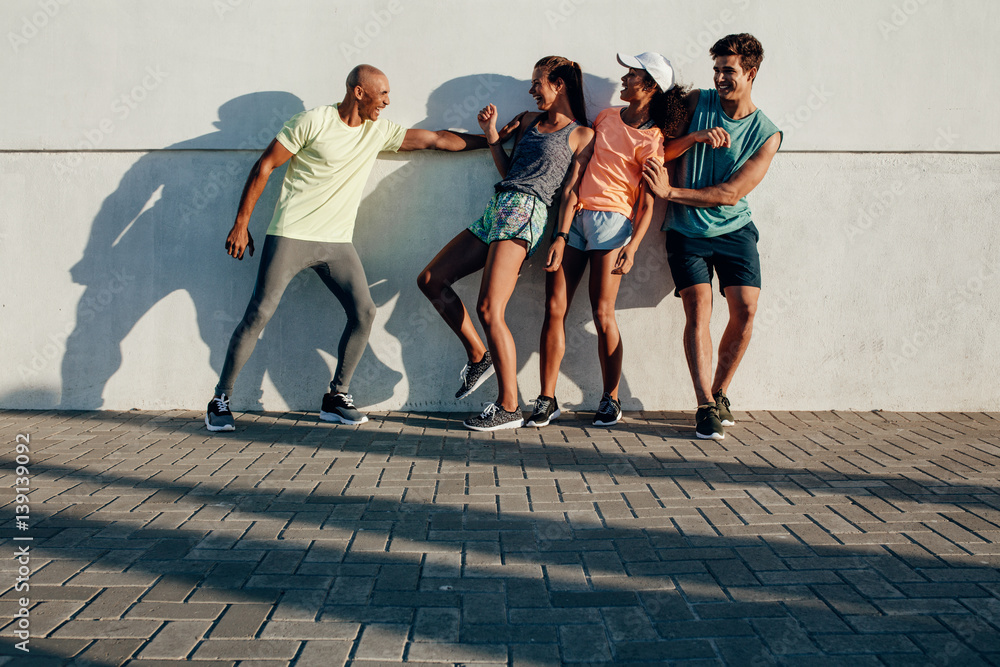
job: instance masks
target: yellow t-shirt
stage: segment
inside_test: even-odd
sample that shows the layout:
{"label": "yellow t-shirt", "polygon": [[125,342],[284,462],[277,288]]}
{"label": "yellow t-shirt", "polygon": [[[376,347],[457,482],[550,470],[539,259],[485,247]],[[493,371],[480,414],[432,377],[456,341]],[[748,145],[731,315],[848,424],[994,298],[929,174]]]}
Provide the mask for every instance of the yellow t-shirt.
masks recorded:
{"label": "yellow t-shirt", "polygon": [[279,198],[267,233],[301,240],[327,242],[351,242],[358,209],[366,181],[379,151],[399,151],[406,129],[388,120],[364,121],[359,127],[350,127],[340,117],[336,105],[319,107],[297,114],[286,123],[275,139],[293,154],[288,164]]}
{"label": "yellow t-shirt", "polygon": [[656,127],[641,131],[622,122],[620,115],[621,107],[611,107],[600,112],[594,122],[596,135],[593,155],[580,182],[578,208],[599,211],[616,211],[631,219],[637,201],[642,180],[641,172],[645,161],[651,157],[664,158],[663,134]]}

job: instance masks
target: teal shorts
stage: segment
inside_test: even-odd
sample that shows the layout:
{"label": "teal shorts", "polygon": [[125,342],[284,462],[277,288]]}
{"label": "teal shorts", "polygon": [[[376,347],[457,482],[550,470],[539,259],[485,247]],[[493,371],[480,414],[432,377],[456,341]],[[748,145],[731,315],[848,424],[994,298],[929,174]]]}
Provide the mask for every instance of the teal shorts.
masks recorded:
{"label": "teal shorts", "polygon": [[467,229],[486,244],[502,240],[519,239],[528,242],[528,257],[536,251],[544,234],[548,216],[548,209],[542,201],[532,195],[513,191],[504,191],[494,194],[481,217]]}

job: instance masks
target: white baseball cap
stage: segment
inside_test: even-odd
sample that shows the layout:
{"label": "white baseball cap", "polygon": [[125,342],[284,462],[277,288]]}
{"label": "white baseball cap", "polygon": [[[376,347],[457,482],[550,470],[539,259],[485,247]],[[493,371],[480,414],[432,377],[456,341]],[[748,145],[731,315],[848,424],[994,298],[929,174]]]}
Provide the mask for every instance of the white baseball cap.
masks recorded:
{"label": "white baseball cap", "polygon": [[619,52],[617,56],[618,61],[622,66],[637,69],[642,69],[648,72],[664,93],[672,88],[675,82],[674,71],[669,61],[659,53],[647,52],[634,56],[629,56]]}

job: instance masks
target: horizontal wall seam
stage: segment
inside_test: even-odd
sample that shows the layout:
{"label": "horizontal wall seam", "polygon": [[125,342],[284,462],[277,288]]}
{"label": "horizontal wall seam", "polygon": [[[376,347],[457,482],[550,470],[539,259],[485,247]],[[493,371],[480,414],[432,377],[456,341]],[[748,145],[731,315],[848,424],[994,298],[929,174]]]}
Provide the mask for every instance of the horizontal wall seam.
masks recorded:
{"label": "horizontal wall seam", "polygon": [[[264,151],[264,146],[258,149],[216,148],[167,148],[145,149],[96,149],[83,151],[70,149],[0,149],[0,154],[120,154],[145,153],[176,153],[199,152],[242,153],[258,154]],[[784,154],[875,155],[999,155],[1000,151],[923,151],[919,150],[905,151],[816,150],[780,150],[778,154]]]}

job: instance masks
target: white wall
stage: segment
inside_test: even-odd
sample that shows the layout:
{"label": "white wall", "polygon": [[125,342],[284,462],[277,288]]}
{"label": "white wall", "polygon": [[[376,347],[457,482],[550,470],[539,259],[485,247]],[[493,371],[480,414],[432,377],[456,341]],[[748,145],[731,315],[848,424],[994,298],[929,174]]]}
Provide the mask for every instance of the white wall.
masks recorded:
{"label": "white wall", "polygon": [[[341,98],[344,76],[356,62],[371,62],[388,73],[393,91],[389,117],[407,126],[475,129],[474,110],[494,100],[505,117],[531,106],[526,81],[536,58],[555,52],[582,62],[594,110],[611,103],[621,71],[613,54],[657,49],[676,62],[682,81],[704,88],[712,81],[707,45],[728,32],[753,31],[767,52],[754,92],[756,103],[787,133],[781,152],[751,201],[758,227],[765,281],[753,344],[730,392],[738,408],[1000,410],[990,371],[998,365],[997,305],[1000,132],[987,114],[1000,100],[989,72],[999,50],[988,31],[1000,23],[1000,9],[991,0],[854,0],[833,4],[776,0],[652,1],[544,0],[503,3],[384,0],[353,2],[232,0],[138,1],[7,0],[0,12],[7,39],[0,65],[3,125],[0,129],[0,314],[0,406],[18,408],[202,408],[212,390],[233,328],[251,292],[258,259],[231,260],[222,248],[247,170],[287,115]],[[361,210],[355,239],[380,309],[375,331],[352,388],[359,404],[375,409],[475,409],[490,389],[461,404],[451,400],[463,360],[460,346],[414,286],[415,275],[447,240],[480,214],[497,177],[487,154],[387,156],[376,163]],[[303,274],[293,284],[237,385],[237,408],[316,410],[332,367],[344,313],[314,276]],[[618,311],[626,349],[622,395],[626,409],[692,408],[693,397],[680,343],[682,321],[658,233],[649,234],[638,266],[624,283]],[[570,347],[558,393],[562,403],[593,408],[600,394],[596,342],[583,292],[569,320]],[[508,313],[518,345],[523,404],[538,392],[537,349],[544,281],[537,258],[526,268]],[[279,181],[274,177],[250,228],[261,241]],[[460,287],[467,304],[473,306],[478,282],[470,277]],[[717,338],[725,321],[721,300],[713,323]]]}

